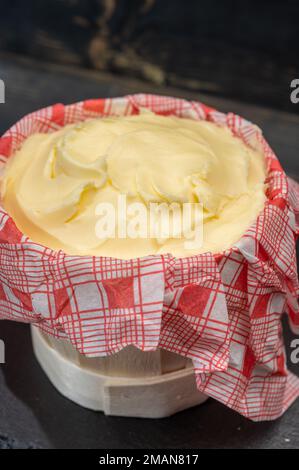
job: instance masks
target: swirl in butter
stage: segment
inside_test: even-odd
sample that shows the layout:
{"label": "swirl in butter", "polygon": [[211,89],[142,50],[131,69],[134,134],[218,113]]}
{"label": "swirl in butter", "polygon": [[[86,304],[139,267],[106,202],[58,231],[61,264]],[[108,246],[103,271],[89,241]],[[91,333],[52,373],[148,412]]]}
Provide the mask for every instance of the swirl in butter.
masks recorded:
{"label": "swirl in butter", "polygon": [[[50,134],[34,134],[28,138],[7,164],[2,179],[2,202],[20,230],[33,240],[54,249],[61,249],[70,254],[109,256],[125,259],[159,253],[171,253],[175,256],[182,257],[209,251],[220,252],[235,244],[254,221],[265,204],[265,163],[262,153],[248,147],[228,129],[210,122],[155,115],[150,112],[143,112],[139,115],[88,120],[74,125],[70,125]],[[97,219],[96,208],[99,203],[106,201],[116,206],[119,194],[125,194],[130,202],[142,201],[148,207],[151,202],[201,202],[204,210],[203,243],[200,249],[192,250],[185,248],[184,239],[172,238],[160,240],[155,238],[123,239],[119,238],[99,240],[95,232]]]}

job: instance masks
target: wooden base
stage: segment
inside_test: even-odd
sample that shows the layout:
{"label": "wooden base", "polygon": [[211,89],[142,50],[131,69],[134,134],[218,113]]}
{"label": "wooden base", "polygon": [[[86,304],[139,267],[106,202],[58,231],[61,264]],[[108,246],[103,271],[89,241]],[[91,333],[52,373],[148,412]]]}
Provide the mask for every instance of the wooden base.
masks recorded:
{"label": "wooden base", "polygon": [[[203,403],[208,397],[198,391],[196,387],[194,374],[192,366],[188,363],[186,367],[176,371],[168,372],[158,375],[148,376],[145,371],[144,376],[133,377],[109,375],[101,370],[97,371],[94,366],[90,368],[86,367],[88,360],[92,363],[96,359],[89,359],[81,355],[84,360],[84,366],[75,363],[62,354],[47,341],[47,336],[40,332],[39,328],[31,327],[34,352],[38,361],[52,383],[61,394],[82,406],[97,411],[102,411],[108,415],[114,415],[132,417],[160,418],[168,416],[187,408]],[[143,353],[135,349],[133,353],[131,348],[130,355],[150,355],[156,353]],[[100,358],[101,364],[110,358]],[[71,345],[67,342],[67,348],[71,348],[75,352]]]}

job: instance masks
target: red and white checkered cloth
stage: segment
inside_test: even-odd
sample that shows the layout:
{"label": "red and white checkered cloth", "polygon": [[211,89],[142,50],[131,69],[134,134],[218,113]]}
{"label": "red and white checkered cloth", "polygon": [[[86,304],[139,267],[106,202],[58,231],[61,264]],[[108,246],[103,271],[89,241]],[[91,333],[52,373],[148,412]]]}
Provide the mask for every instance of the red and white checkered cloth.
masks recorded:
{"label": "red and white checkered cloth", "polygon": [[88,356],[105,356],[114,353],[131,344],[146,352],[162,348],[191,358],[194,363],[198,389],[253,420],[268,420],[278,418],[299,394],[299,380],[286,369],[280,316],[286,311],[289,315],[293,329],[299,332],[298,279],[296,264],[295,244],[299,231],[299,185],[287,179],[276,157],[257,127],[236,115],[221,113],[200,103],[167,97],[148,95],[135,95],[121,98],[89,100],[67,106],[57,104],[26,116],[0,138],[0,158],[3,165],[28,136],[37,132],[52,132],[67,124],[102,116],[138,114],[141,108],[148,108],[156,113],[200,120],[204,119],[227,126],[250,146],[263,149],[268,167],[268,199],[256,222],[233,248],[217,255],[209,253],[178,259],[170,255],[156,255],[130,260],[120,260],[106,257],[70,256],[61,251],[56,252],[32,241],[21,233],[5,210],[0,208],[0,318],[34,323],[47,333],[63,339],[68,338],[77,349]]}

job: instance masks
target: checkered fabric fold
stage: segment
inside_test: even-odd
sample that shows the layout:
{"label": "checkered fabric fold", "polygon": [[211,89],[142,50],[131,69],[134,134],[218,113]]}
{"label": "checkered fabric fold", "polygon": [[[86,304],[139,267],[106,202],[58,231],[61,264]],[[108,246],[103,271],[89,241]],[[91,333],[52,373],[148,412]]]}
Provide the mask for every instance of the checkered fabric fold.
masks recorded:
{"label": "checkered fabric fold", "polygon": [[141,108],[147,108],[156,113],[200,120],[208,120],[229,128],[248,145],[263,150],[268,167],[267,190],[267,202],[256,222],[233,248],[216,255],[209,253],[178,259],[170,255],[155,255],[129,260],[120,260],[106,257],[70,256],[61,251],[54,251],[32,241],[18,230],[14,222],[4,209],[0,207],[0,318],[33,323],[49,334],[64,339],[69,339],[76,349],[90,357],[113,354],[128,345],[134,345],[145,352],[162,348],[193,359],[198,389],[253,420],[268,420],[278,418],[299,394],[299,380],[286,369],[281,323],[281,315],[287,311],[294,332],[299,332],[298,283],[295,245],[299,230],[299,185],[292,180],[288,180],[277,159],[256,126],[236,115],[221,113],[198,102],[153,95],[134,95],[113,99],[94,99],[66,106],[57,104],[26,116],[0,138],[0,160],[2,166],[28,136],[37,132],[52,132],[67,124],[101,116],[138,114]]}

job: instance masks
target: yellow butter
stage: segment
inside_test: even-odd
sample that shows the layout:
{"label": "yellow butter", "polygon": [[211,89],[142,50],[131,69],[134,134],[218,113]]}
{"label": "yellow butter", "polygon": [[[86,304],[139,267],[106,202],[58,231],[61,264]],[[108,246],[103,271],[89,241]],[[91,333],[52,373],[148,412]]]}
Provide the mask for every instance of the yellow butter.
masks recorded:
{"label": "yellow butter", "polygon": [[[209,122],[159,116],[149,112],[144,112],[137,116],[117,117],[90,120],[75,125],[71,125],[51,134],[35,134],[28,138],[18,152],[9,160],[2,178],[2,203],[21,231],[33,240],[55,249],[61,249],[70,254],[111,256],[125,259],[157,253],[171,253],[175,256],[181,257],[208,251],[219,252],[233,246],[250,226],[262,209],[266,198],[264,184],[266,173],[263,155],[247,146],[227,129]],[[116,208],[120,194],[126,195],[128,203],[141,201],[149,212],[150,203],[176,203],[201,202],[204,210],[203,245],[194,249],[186,249],[185,238],[115,238],[99,239],[95,230],[98,218],[96,210],[99,203],[111,203]]]}

